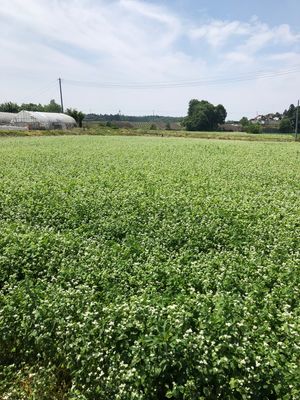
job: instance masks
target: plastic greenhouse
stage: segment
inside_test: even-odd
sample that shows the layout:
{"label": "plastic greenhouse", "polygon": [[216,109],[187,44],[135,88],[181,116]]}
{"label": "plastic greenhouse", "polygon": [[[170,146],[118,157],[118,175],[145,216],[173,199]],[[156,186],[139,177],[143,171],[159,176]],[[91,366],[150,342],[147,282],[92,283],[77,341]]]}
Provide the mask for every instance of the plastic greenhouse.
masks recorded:
{"label": "plastic greenhouse", "polygon": [[16,115],[17,114],[5,112],[0,112],[0,125],[9,125],[11,121]]}
{"label": "plastic greenhouse", "polygon": [[30,130],[41,129],[41,130],[64,129],[68,129],[72,128],[76,126],[76,121],[70,116],[65,114],[59,113],[36,112],[23,110],[17,114],[15,114],[11,121],[11,125],[17,126],[26,127]]}

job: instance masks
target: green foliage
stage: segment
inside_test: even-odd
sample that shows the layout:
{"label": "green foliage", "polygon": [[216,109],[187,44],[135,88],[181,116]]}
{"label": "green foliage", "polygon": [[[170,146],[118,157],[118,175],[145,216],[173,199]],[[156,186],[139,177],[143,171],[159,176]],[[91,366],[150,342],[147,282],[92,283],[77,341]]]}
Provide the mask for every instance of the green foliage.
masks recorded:
{"label": "green foliage", "polygon": [[82,123],[85,116],[86,115],[82,112],[71,108],[66,110],[66,114],[67,114],[74,118],[76,122],[79,127],[82,127]]}
{"label": "green foliage", "polygon": [[247,117],[242,117],[240,121],[239,122],[242,126],[244,128],[249,125],[249,121]]}
{"label": "green foliage", "polygon": [[156,130],[157,128],[156,124],[152,123],[149,129],[152,130]]}
{"label": "green foliage", "polygon": [[204,100],[200,101],[196,99],[192,99],[189,103],[188,114],[186,118],[184,119],[183,124],[188,131],[212,131],[217,129],[218,125],[224,123],[227,115],[227,113],[223,105],[220,104],[216,106]]}
{"label": "green foliage", "polygon": [[165,130],[171,130],[171,126],[169,122],[167,124],[166,122]]}
{"label": "green foliage", "polygon": [[[290,123],[291,128],[291,132],[295,131],[296,119],[297,106],[296,108],[292,103],[287,111],[286,109],[283,114],[283,119],[288,119]],[[300,130],[300,111],[299,113],[298,128],[298,133]]]}
{"label": "green foliage", "polygon": [[154,121],[161,124],[168,123],[179,123],[182,121],[182,117],[161,116],[157,115],[134,116],[118,114],[98,114],[90,113],[85,116],[85,122],[94,121],[100,121],[104,122],[109,121],[113,122],[116,121],[123,121],[130,122],[151,124]]}
{"label": "green foliage", "polygon": [[44,111],[47,112],[61,113],[62,111],[61,105],[57,103],[56,103],[54,99],[52,99],[49,104],[44,106]]}
{"label": "green foliage", "polygon": [[258,123],[254,123],[249,121],[247,117],[243,117],[239,122],[242,126],[244,131],[248,133],[257,134],[262,132],[262,126]]}
{"label": "green foliage", "polygon": [[74,136],[70,137],[5,138],[0,145],[0,397],[9,400],[29,399],[48,400],[160,400],[164,399],[195,400],[285,399],[296,400],[300,399],[299,348],[300,240],[300,206],[298,199],[300,165],[297,143],[258,143],[168,138]]}
{"label": "green foliage", "polygon": [[262,129],[260,124],[256,123],[249,123],[249,124],[245,126],[244,130],[248,133],[258,134],[262,132]]}
{"label": "green foliage", "polygon": [[8,102],[0,104],[0,110],[1,112],[5,112],[16,113],[20,111],[20,106],[19,108],[18,104],[10,102]]}
{"label": "green foliage", "polygon": [[34,111],[44,112],[45,110],[45,106],[41,105],[42,104],[28,103],[23,103],[19,106],[19,110]]}
{"label": "green foliage", "polygon": [[294,130],[293,129],[290,119],[285,117],[280,122],[280,126],[279,128],[280,132],[285,133],[290,133]]}
{"label": "green foliage", "polygon": [[16,113],[22,110],[30,111],[49,112],[53,112],[60,113],[61,111],[61,107],[60,105],[56,103],[54,99],[53,99],[49,102],[50,103],[45,105],[32,103],[23,103],[20,105],[11,102],[5,103],[0,104],[0,111],[5,112],[9,112]]}
{"label": "green foliage", "polygon": [[107,127],[114,129],[119,129],[117,125],[113,124],[111,121],[107,121],[106,124]]}
{"label": "green foliage", "polygon": [[215,107],[215,116],[216,124],[222,124],[224,123],[227,116],[227,112],[224,106],[220,104]]}

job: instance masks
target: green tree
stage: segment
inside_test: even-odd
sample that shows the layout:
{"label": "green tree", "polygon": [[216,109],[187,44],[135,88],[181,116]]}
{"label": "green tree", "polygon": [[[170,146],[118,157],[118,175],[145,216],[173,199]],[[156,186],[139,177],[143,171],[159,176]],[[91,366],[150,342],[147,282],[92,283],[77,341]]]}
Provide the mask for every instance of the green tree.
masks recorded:
{"label": "green tree", "polygon": [[19,108],[18,104],[10,102],[8,102],[0,104],[0,110],[1,112],[5,112],[16,113],[20,111],[20,106]]}
{"label": "green tree", "polygon": [[284,111],[283,115],[285,116],[283,117],[286,117],[290,119],[294,119],[294,118],[296,114],[296,108],[293,103],[289,107],[289,109]]}
{"label": "green tree", "polygon": [[[296,121],[296,117],[297,107],[295,107],[292,103],[289,107],[289,109],[284,111],[283,114],[283,119],[287,118],[288,119],[289,119],[292,129],[292,131],[295,130]],[[298,131],[300,131],[300,118],[299,118],[298,123]],[[299,111],[299,117],[300,117],[300,109]]]}
{"label": "green tree", "polygon": [[246,127],[249,123],[249,121],[247,117],[242,117],[240,121],[238,122],[243,126],[241,127]]}
{"label": "green tree", "polygon": [[71,108],[66,110],[66,114],[74,118],[79,127],[82,127],[82,123],[85,116],[86,115],[82,112]]}
{"label": "green tree", "polygon": [[245,128],[245,131],[248,133],[258,134],[261,133],[262,129],[260,124],[256,123],[255,124],[250,122]]}
{"label": "green tree", "polygon": [[227,116],[227,112],[224,106],[220,104],[215,107],[215,111],[218,124],[222,124],[224,123]]}
{"label": "green tree", "polygon": [[40,112],[44,111],[44,106],[40,104],[30,103],[22,103],[20,107],[21,110],[32,111],[38,111]]}
{"label": "green tree", "polygon": [[293,127],[290,119],[286,117],[285,117],[280,121],[280,125],[279,128],[280,132],[285,133],[291,133],[293,131]]}
{"label": "green tree", "polygon": [[61,105],[60,105],[53,99],[51,99],[49,104],[44,106],[44,111],[46,112],[50,112],[61,113],[62,109],[61,111]]}
{"label": "green tree", "polygon": [[200,101],[196,99],[192,99],[189,103],[188,114],[186,118],[184,118],[183,123],[187,130],[192,131],[212,131],[217,129],[218,125],[224,123],[227,115],[226,109],[220,104],[216,106],[204,100]]}

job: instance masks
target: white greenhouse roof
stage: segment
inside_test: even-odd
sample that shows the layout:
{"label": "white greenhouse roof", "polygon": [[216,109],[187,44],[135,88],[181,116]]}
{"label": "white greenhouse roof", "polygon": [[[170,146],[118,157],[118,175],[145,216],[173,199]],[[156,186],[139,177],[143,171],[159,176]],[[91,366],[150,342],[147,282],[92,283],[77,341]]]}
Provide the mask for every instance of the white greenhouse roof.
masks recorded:
{"label": "white greenhouse roof", "polygon": [[30,122],[32,121],[44,123],[55,123],[72,124],[76,125],[76,121],[71,116],[61,113],[40,112],[28,111],[23,110],[17,114],[15,114],[13,120],[12,118],[12,122]]}
{"label": "white greenhouse roof", "polygon": [[9,123],[17,114],[13,113],[4,112],[0,112],[0,123],[3,122]]}

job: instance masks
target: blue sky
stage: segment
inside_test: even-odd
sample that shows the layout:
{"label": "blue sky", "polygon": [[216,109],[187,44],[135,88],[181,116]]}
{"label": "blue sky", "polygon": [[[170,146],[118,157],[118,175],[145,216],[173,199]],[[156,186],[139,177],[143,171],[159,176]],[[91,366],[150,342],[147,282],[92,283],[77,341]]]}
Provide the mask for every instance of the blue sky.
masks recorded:
{"label": "blue sky", "polygon": [[299,0],[250,0],[176,0],[153,0],[148,2],[150,3],[169,7],[186,16],[190,19],[210,20],[212,17],[216,19],[226,19],[230,20],[234,19],[247,22],[250,16],[257,16],[263,20],[263,21],[272,25],[276,25],[284,23],[288,23],[291,27],[296,28],[299,26]]}
{"label": "blue sky", "polygon": [[68,107],[75,107],[86,112],[106,113],[143,114],[185,115],[190,98],[206,99],[215,104],[222,103],[227,108],[229,119],[239,119],[244,115],[251,117],[259,113],[282,111],[300,96],[300,27],[297,20],[300,14],[300,2],[295,0],[278,1],[262,0],[245,1],[239,0],[216,1],[176,0],[25,0],[10,0],[0,11],[0,50],[5,56],[0,59],[1,94],[0,101],[35,102],[47,102],[52,98],[59,100],[57,78],[62,76],[65,102]]}

